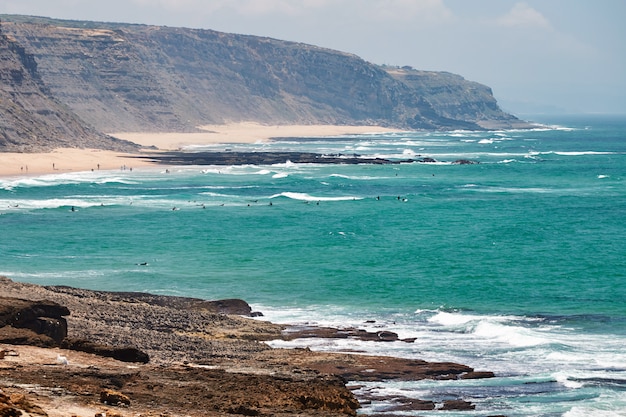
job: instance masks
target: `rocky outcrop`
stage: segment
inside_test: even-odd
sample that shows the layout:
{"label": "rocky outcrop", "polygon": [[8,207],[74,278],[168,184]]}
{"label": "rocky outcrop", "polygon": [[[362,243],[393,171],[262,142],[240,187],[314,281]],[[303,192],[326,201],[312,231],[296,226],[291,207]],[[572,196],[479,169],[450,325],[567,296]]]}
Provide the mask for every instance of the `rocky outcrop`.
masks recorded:
{"label": "rocky outcrop", "polygon": [[486,129],[511,128],[527,128],[529,124],[502,111],[499,107],[491,89],[487,86],[476,82],[468,81],[459,75],[446,72],[422,71],[407,67],[383,67],[389,75],[420,94],[430,107],[432,112],[452,125],[458,125],[460,120],[472,124],[476,124]]}
{"label": "rocky outcrop", "polygon": [[198,125],[236,121],[254,121],[270,124],[340,124],[383,125],[413,129],[481,129],[490,124],[505,127],[523,123],[500,110],[489,88],[451,74],[386,68],[369,63],[354,55],[304,44],[259,37],[230,34],[207,30],[106,23],[66,21],[20,16],[4,16],[3,28],[34,56],[41,76],[53,95],[67,105],[84,120],[102,131],[193,131]]}
{"label": "rocky outcrop", "polygon": [[60,346],[65,349],[66,349],[90,353],[105,357],[109,357],[124,362],[149,363],[149,355],[136,348],[131,346],[121,347],[112,347],[112,346],[95,343],[88,340],[80,339],[67,338],[62,341]]}
{"label": "rocky outcrop", "polygon": [[[46,387],[53,380],[55,403],[62,392],[73,399],[100,404],[100,393],[106,388],[128,397],[136,414],[158,410],[162,415],[221,416],[228,414],[241,415],[310,416],[355,415],[361,401],[381,401],[378,392],[346,386],[345,381],[377,381],[447,380],[494,377],[493,373],[475,370],[462,364],[387,357],[311,351],[307,349],[273,349],[259,341],[281,338],[284,327],[243,317],[212,313],[198,306],[195,299],[97,291],[55,286],[44,287],[0,278],[0,297],[26,296],[52,300],[72,311],[68,323],[73,339],[66,338],[63,346],[73,348],[73,352],[34,353],[31,347],[14,347],[0,363],[0,380],[19,386],[26,384]],[[133,365],[90,354],[104,345],[116,346],[132,344],[150,353],[151,362],[138,361]],[[462,398],[445,398],[449,403],[426,401],[396,395],[391,399],[404,411],[473,406]],[[380,338],[384,343],[400,343],[393,332],[364,332],[352,328],[351,335]],[[8,302],[12,308],[1,315],[3,322],[15,322],[15,304],[13,297]],[[337,329],[323,329],[318,338],[337,333]]]}
{"label": "rocky outcrop", "polygon": [[67,335],[67,320],[63,317],[70,314],[69,309],[51,301],[31,301],[14,298],[8,298],[0,297],[0,341],[5,343],[26,344],[31,344],[39,346],[50,346],[59,345]]}
{"label": "rocky outcrop", "polygon": [[[356,154],[322,154],[307,152],[276,151],[272,152],[244,152],[238,151],[216,152],[190,152],[179,151],[173,152],[144,153],[131,158],[148,160],[152,162],[168,165],[264,165],[280,164],[288,162],[302,164],[308,163],[321,164],[362,164],[379,165],[413,163],[435,163],[439,161],[429,157],[424,157],[404,159],[389,159],[377,157],[367,157]],[[479,162],[462,159],[450,163],[459,165],[475,164]]]}
{"label": "rocky outcrop", "polygon": [[35,57],[11,37],[4,34],[0,26],[0,152],[20,152],[47,151],[61,147],[78,148],[96,148],[118,150],[131,150],[138,149],[136,145],[104,135],[89,127],[63,104],[54,98],[41,77]]}

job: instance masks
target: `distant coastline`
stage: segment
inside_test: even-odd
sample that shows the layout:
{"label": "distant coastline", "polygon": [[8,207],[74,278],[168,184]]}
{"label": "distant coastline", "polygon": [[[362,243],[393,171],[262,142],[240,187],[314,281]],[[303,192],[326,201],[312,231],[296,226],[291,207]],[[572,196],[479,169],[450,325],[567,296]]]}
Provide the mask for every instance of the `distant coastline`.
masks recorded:
{"label": "distant coastline", "polygon": [[[210,125],[201,127],[206,132],[196,133],[143,133],[135,132],[115,133],[111,136],[136,143],[152,153],[156,151],[178,151],[192,145],[226,145],[215,150],[223,150],[233,143],[247,143],[266,142],[278,137],[315,137],[373,133],[397,132],[401,130],[375,126],[298,125],[264,125],[252,122],[242,122],[222,125]],[[0,152],[0,177],[28,175],[57,174],[88,171],[129,169],[155,166],[153,162],[144,157],[150,155],[146,152],[128,153],[94,149],[60,148],[50,152],[26,153]]]}

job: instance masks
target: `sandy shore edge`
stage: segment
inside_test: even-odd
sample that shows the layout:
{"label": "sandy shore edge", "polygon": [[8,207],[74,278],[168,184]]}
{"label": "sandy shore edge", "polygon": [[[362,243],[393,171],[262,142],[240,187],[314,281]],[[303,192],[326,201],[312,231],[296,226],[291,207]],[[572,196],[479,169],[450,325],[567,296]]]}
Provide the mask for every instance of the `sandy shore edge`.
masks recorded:
{"label": "sandy shore edge", "polygon": [[[393,132],[399,130],[375,126],[298,125],[265,125],[249,122],[220,125],[207,125],[199,127],[203,132],[191,133],[160,133],[124,132],[110,133],[113,137],[131,141],[151,150],[178,150],[195,145],[209,145],[241,143],[260,143],[283,137],[316,137],[357,134]],[[93,149],[60,148],[50,152],[36,153],[0,153],[0,177],[52,174],[104,170],[114,170],[146,167],[154,165],[148,160],[135,158],[140,152],[133,154]]]}

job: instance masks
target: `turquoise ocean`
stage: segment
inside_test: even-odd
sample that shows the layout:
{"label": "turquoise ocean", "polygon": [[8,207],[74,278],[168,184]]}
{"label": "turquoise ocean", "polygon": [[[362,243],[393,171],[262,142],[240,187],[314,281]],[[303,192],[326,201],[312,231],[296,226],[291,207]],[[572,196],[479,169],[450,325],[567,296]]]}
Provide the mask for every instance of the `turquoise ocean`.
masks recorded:
{"label": "turquoise ocean", "polygon": [[[354,135],[331,138],[295,138],[268,143],[192,146],[186,150],[292,150],[401,159],[431,156],[438,162],[389,165],[312,165],[288,163],[268,166],[184,166],[86,172],[0,178],[0,273],[18,281],[116,291],[137,291],[212,299],[243,298],[273,322],[357,327],[397,332],[401,338],[416,338],[415,343],[315,339],[270,343],[278,347],[309,346],[315,350],[338,351],[352,350],[433,361],[452,361],[495,372],[497,378],[471,381],[366,383],[358,393],[378,397],[359,412],[384,414],[391,395],[439,401],[461,397],[476,404],[476,411],[420,412],[422,416],[626,416],[626,116],[534,117],[543,126],[529,130],[426,132]],[[480,162],[469,166],[450,163],[460,158]]]}

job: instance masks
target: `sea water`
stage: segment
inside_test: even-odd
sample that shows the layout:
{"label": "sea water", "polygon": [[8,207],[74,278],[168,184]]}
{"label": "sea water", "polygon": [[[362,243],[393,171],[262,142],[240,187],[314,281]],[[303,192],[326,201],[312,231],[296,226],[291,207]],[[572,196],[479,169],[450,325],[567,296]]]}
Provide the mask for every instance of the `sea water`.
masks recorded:
{"label": "sea water", "polygon": [[[453,361],[496,373],[496,378],[470,381],[365,383],[359,392],[376,398],[359,412],[384,414],[390,402],[384,399],[394,395],[438,401],[461,398],[476,404],[476,411],[445,412],[451,416],[625,416],[626,410],[626,117],[547,118],[542,127],[530,130],[418,132],[340,136],[335,138],[293,138],[269,143],[195,146],[187,150],[306,151],[397,160],[432,158],[438,162],[371,165],[282,164],[267,166],[187,166],[65,173],[0,179],[0,274],[19,281],[117,291],[136,291],[206,298],[244,298],[268,320],[284,323],[348,326],[397,332],[401,338],[415,338],[415,343],[314,339],[271,343],[279,347],[307,346],[320,351],[354,351],[437,361]],[[453,164],[463,158],[476,164]],[[440,415],[440,410],[419,415]]]}

